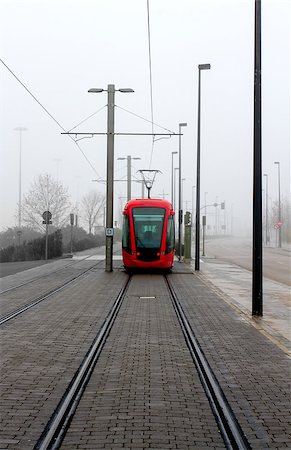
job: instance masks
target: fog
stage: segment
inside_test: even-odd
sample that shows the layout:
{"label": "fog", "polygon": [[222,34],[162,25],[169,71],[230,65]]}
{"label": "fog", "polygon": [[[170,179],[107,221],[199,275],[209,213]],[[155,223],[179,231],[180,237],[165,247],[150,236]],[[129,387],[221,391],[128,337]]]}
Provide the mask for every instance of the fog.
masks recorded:
{"label": "fog", "polygon": [[[75,144],[27,91],[21,81],[64,129],[69,130],[96,111],[101,110],[73,131],[83,132],[107,132],[107,93],[92,94],[86,91],[93,87],[106,89],[108,84],[115,84],[116,89],[126,87],[134,89],[134,93],[115,92],[115,132],[152,133],[147,8],[147,0],[0,0],[1,31],[1,59],[17,77],[19,82],[1,61],[1,209],[0,230],[16,225],[19,188],[19,134],[15,127],[28,128],[22,134],[22,194],[27,193],[32,182],[39,174],[50,173],[68,187],[76,213],[83,195],[93,189],[105,192],[104,184],[92,180],[106,178],[106,136],[95,136],[78,142],[86,158]],[[196,181],[197,101],[198,93],[198,64],[210,63],[212,69],[201,73],[201,205],[225,202],[227,220],[236,232],[251,231],[252,215],[254,35],[254,0],[151,0],[149,4],[151,49],[153,117],[155,133],[164,133],[166,129],[177,133],[180,121],[189,124],[183,130],[182,147],[183,209],[192,210]],[[291,5],[288,0],[262,0],[262,133],[263,151],[262,172],[268,175],[270,204],[278,199],[278,182],[276,161],[280,161],[282,199],[290,197],[290,33]],[[170,198],[171,188],[171,152],[178,150],[178,137],[157,140],[152,146],[152,136],[115,136],[115,179],[126,179],[126,161],[119,161],[117,157],[140,157],[142,161],[133,161],[132,174],[139,179],[138,169],[148,169],[152,158],[151,168],[160,170],[152,190],[152,196]],[[115,182],[115,220],[119,219],[119,210],[126,198],[126,182]],[[139,183],[132,183],[132,197],[141,197],[141,187]],[[215,208],[209,206],[207,212],[212,228],[215,223]],[[179,166],[176,155],[174,166]]]}

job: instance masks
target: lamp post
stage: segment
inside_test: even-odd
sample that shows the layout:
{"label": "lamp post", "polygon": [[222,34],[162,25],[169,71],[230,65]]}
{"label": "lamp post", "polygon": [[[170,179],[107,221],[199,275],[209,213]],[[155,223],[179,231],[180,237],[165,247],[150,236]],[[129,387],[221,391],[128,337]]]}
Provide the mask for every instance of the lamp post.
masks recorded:
{"label": "lamp post", "polygon": [[129,201],[131,198],[131,161],[134,160],[141,160],[141,158],[137,157],[131,157],[129,154],[126,158],[124,157],[120,157],[116,159],[121,160],[127,160],[127,200]]}
{"label": "lamp post", "polygon": [[202,64],[198,66],[198,109],[197,132],[197,166],[196,171],[197,169],[196,190],[196,216],[195,225],[196,223],[195,230],[195,270],[200,270],[200,143],[201,121],[201,109],[200,105],[201,101],[201,70],[208,70],[211,68],[210,64]]}
{"label": "lamp post", "polygon": [[100,88],[92,88],[87,91],[90,93],[100,93],[106,90],[108,94],[107,113],[107,176],[106,199],[106,261],[105,268],[106,272],[111,272],[113,269],[112,259],[113,260],[113,187],[114,161],[114,124],[115,92],[118,91],[124,93],[130,93],[135,92],[130,88],[115,89],[115,85],[109,84],[106,89]]}
{"label": "lamp post", "polygon": [[280,162],[277,161],[273,163],[278,166],[278,223],[279,227],[278,230],[279,236],[278,247],[281,248],[282,246],[281,227],[282,224],[281,219],[281,205],[280,186]]}
{"label": "lamp post", "polygon": [[268,246],[269,240],[268,227],[269,229],[268,216],[268,179],[268,174],[263,174],[263,177],[264,175],[266,181],[265,196],[265,226],[266,228],[265,232],[266,246]]}
{"label": "lamp post", "polygon": [[22,189],[21,191],[22,185],[22,132],[27,130],[27,128],[23,127],[17,127],[13,130],[18,131],[19,131],[19,196],[18,215],[18,222],[19,232],[18,237],[19,235],[19,244],[20,246],[21,228],[21,205]]}
{"label": "lamp post", "polygon": [[178,228],[178,255],[180,263],[181,261],[181,253],[182,245],[181,241],[182,225],[183,220],[182,199],[182,188],[181,167],[181,128],[187,126],[187,123],[179,123],[179,207]]}
{"label": "lamp post", "polygon": [[174,198],[174,184],[173,175],[174,177],[173,170],[173,155],[179,153],[176,151],[172,152],[171,151],[172,156],[171,173],[171,202],[173,206]]}
{"label": "lamp post", "polygon": [[261,102],[261,0],[255,0],[255,26],[254,39],[255,43],[254,48],[254,115],[253,138],[253,214],[252,271],[252,315],[263,316],[263,265],[262,242],[262,125]]}
{"label": "lamp post", "polygon": [[[182,205],[183,205],[184,199],[184,183],[186,180],[186,178],[182,178],[181,183],[182,181],[182,185],[181,188],[182,186],[181,193],[181,201]],[[183,206],[182,207],[183,210]]]}

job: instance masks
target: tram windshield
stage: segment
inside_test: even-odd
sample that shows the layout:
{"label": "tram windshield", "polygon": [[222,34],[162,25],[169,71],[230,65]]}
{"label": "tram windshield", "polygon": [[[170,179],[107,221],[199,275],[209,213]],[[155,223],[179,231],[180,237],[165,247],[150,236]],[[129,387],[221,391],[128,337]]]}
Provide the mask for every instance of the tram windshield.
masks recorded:
{"label": "tram windshield", "polygon": [[165,214],[165,208],[138,207],[132,209],[134,227],[135,239],[137,248],[153,248],[157,249],[160,248]]}

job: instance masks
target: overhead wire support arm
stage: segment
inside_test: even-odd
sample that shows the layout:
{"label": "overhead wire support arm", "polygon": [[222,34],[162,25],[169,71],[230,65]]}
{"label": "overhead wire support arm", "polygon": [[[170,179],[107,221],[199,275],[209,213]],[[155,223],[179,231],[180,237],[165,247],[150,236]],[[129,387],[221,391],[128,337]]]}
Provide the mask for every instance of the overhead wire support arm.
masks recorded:
{"label": "overhead wire support arm", "polygon": [[[111,134],[118,135],[126,135],[130,136],[131,135],[136,136],[134,135],[155,136],[177,136],[184,135],[181,133],[128,133],[116,132],[118,133],[113,133]],[[81,135],[86,135],[89,137],[91,137],[95,135],[106,135],[109,133],[105,132],[87,132],[89,133],[81,132],[63,132],[60,134],[67,135],[76,135],[74,136]]]}

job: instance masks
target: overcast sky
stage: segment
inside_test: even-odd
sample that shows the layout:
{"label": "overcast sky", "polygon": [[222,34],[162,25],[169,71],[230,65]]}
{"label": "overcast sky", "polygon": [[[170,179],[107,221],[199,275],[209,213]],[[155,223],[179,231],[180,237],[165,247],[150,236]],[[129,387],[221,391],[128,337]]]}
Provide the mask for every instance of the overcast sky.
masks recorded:
{"label": "overcast sky", "polygon": [[[252,198],[254,14],[254,0],[149,0],[154,123],[177,133],[179,122],[187,122],[182,139],[182,175],[185,179],[183,197],[191,210],[193,187],[196,183],[196,163],[198,64],[211,63],[211,70],[202,72],[201,206],[207,193],[207,204],[224,201],[229,215],[231,210],[239,223],[251,230]],[[137,115],[151,121],[150,81],[148,39],[147,0],[0,0],[1,34],[1,59],[65,130],[69,130],[91,114],[102,110],[75,130],[85,132],[106,132],[107,93],[89,94],[88,89],[92,87],[107,88],[107,84],[115,84],[116,89],[127,87],[134,89],[132,94],[116,93],[115,132],[136,132],[151,133],[151,124]],[[69,187],[72,203],[76,204],[90,189],[104,190],[103,185],[92,180],[106,177],[106,136],[80,140],[79,145],[92,165],[94,170],[71,139],[61,134],[61,130],[1,62],[1,209],[0,230],[16,225],[19,184],[19,132],[15,131],[16,126],[27,128],[22,137],[22,193],[27,193],[34,179],[41,174],[50,173]],[[273,161],[280,161],[282,197],[290,195],[290,37],[291,2],[287,0],[262,0],[263,173],[268,173],[270,199],[274,201],[278,196],[277,168]],[[141,157],[142,161],[133,161],[132,173],[149,167],[152,149],[152,137],[115,136],[115,178],[126,177],[126,161],[118,161],[117,157]],[[152,191],[152,197],[164,195],[169,199],[171,191],[171,151],[178,151],[178,137],[156,141],[153,148],[151,168],[160,170]],[[116,219],[120,196],[123,203],[126,195],[126,183],[115,183]],[[140,197],[140,184],[133,183],[133,197]],[[166,132],[163,128],[153,126],[156,133]]]}

